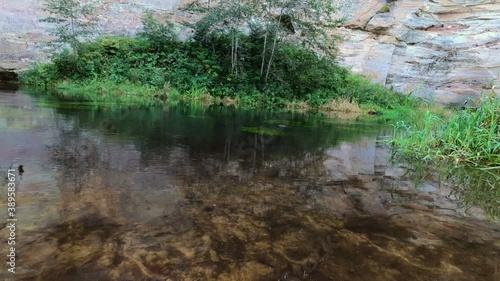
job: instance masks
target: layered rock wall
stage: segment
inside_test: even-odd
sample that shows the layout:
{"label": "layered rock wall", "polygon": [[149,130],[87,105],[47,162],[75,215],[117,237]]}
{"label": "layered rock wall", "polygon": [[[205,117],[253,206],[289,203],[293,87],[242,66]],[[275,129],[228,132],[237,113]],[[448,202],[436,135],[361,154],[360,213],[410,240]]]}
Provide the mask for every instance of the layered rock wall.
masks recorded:
{"label": "layered rock wall", "polygon": [[[45,0],[0,0],[0,69],[13,69],[17,70],[27,68],[34,62],[39,61],[43,61],[47,59],[47,48],[44,43],[53,39],[45,33],[47,24],[38,21],[48,15],[43,11],[43,7]],[[135,34],[141,27],[141,19],[145,10],[149,10],[161,14],[172,16],[177,7],[184,5],[186,0],[135,0],[131,1],[113,0],[99,0],[96,13],[99,15],[99,30],[104,33],[127,35]]]}
{"label": "layered rock wall", "polygon": [[[341,64],[351,66],[354,71],[365,75],[373,80],[404,93],[412,92],[416,95],[446,103],[462,102],[466,98],[476,96],[500,83],[500,0],[494,0],[417,0],[381,1],[373,0],[371,1],[350,1],[351,5],[344,12],[349,18],[342,31],[345,36],[345,40],[340,47]],[[359,4],[353,6],[352,2]]]}
{"label": "layered rock wall", "polygon": [[[339,4],[341,12],[349,21],[337,31],[344,35],[345,40],[340,46],[340,62],[375,81],[401,92],[408,93],[445,103],[459,103],[470,97],[476,97],[493,86],[500,84],[500,0],[401,0],[397,1],[381,0],[340,0]],[[43,43],[52,39],[44,33],[46,26],[38,21],[45,16],[42,10],[44,0],[0,0],[0,71],[7,69],[17,70],[27,68],[34,62],[47,60],[47,50]],[[107,33],[130,35],[136,33],[141,27],[140,20],[145,9],[170,17],[175,21],[186,20],[196,20],[193,16],[177,10],[189,0],[104,0],[99,2],[100,29]]]}

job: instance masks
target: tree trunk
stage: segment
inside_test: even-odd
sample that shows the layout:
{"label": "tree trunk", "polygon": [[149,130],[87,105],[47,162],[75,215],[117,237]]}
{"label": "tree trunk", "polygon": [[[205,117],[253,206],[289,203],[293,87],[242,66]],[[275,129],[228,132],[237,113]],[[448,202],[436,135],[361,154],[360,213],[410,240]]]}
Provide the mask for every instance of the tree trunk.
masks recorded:
{"label": "tree trunk", "polygon": [[238,59],[238,41],[239,37],[237,32],[235,36],[236,37],[235,40],[235,54],[234,58],[235,64],[235,68],[234,73],[236,77],[238,74],[238,66],[239,68]]}
{"label": "tree trunk", "polygon": [[[268,79],[271,67],[273,62],[277,41],[279,35],[279,31],[278,27],[274,38],[273,45],[271,50],[271,54],[268,63],[266,73],[264,80],[264,83],[267,84]],[[280,14],[279,20],[281,19],[281,15]]]}
{"label": "tree trunk", "polygon": [[260,73],[260,74],[261,79],[264,73],[265,58],[266,54],[267,42],[268,32],[267,29],[264,38],[264,43],[262,55],[262,59]]}
{"label": "tree trunk", "polygon": [[277,42],[279,35],[279,25],[280,25],[283,13],[284,13],[285,3],[283,3],[282,6],[278,19],[278,21],[276,25],[276,31],[275,36],[273,41],[273,45],[271,50],[271,54],[269,59],[265,77],[264,80],[264,84],[267,84],[271,67],[273,62],[275,50],[276,48]]}
{"label": "tree trunk", "polygon": [[234,59],[234,31],[232,31],[231,42],[231,73],[234,73],[234,67],[235,69],[234,62],[235,64]]}

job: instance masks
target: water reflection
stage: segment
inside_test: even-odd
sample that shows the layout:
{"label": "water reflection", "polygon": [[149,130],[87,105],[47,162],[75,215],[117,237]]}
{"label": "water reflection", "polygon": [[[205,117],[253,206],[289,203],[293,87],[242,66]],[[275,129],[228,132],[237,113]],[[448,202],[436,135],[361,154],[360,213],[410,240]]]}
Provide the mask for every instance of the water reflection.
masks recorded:
{"label": "water reflection", "polygon": [[440,163],[434,164],[431,168],[428,163],[420,161],[414,161],[408,164],[411,177],[416,185],[424,181],[434,181],[441,185],[446,185],[450,186],[450,192],[449,196],[459,201],[468,209],[479,205],[487,214],[492,220],[500,220],[500,167],[488,167],[484,168],[471,166],[462,164],[458,165],[444,161]]}
{"label": "water reflection", "polygon": [[[105,109],[88,105],[76,107],[21,93],[1,93],[0,98],[0,135],[2,143],[1,165],[24,164],[26,172],[19,184],[18,197],[19,236],[23,238],[18,247],[18,272],[15,278],[2,272],[1,280],[317,280],[497,280],[500,233],[498,227],[476,217],[465,218],[458,213],[460,206],[448,198],[446,190],[430,188],[415,192],[402,167],[392,167],[387,163],[388,149],[375,141],[384,129],[374,124],[326,119],[320,116],[238,110],[225,108],[158,107],[140,108],[118,106]],[[282,131],[287,134],[268,134],[241,131],[241,127],[262,127]],[[2,237],[7,235],[5,227],[0,230]]]}

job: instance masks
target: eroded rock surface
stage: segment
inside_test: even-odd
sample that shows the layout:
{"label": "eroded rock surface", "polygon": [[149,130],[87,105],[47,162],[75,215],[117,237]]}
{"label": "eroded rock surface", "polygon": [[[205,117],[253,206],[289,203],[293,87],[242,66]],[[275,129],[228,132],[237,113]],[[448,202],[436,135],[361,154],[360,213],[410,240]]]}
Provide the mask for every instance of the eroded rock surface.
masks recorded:
{"label": "eroded rock surface", "polygon": [[[474,97],[500,83],[500,1],[492,0],[464,1],[431,1],[413,0],[384,2],[374,0],[370,1],[356,1],[359,5],[350,4],[344,11],[349,17],[342,33],[346,36],[346,40],[340,47],[340,57],[343,65],[352,67],[355,72],[362,73],[373,80],[404,93],[414,92],[415,95],[445,103],[458,103],[470,97]],[[387,4],[390,8],[390,12],[376,13]]]}
{"label": "eroded rock surface", "polygon": [[[43,10],[43,0],[20,0],[18,1],[0,1],[0,67],[20,70],[30,67],[33,62],[48,60],[48,48],[45,43],[55,39],[44,32],[49,25],[38,21],[48,15]],[[172,17],[174,21],[185,20],[190,20],[191,15],[180,12],[173,13],[177,7],[187,4],[185,0],[169,0],[165,1],[147,0],[125,1],[115,0],[101,1],[96,10],[99,20],[98,32],[125,35],[135,35],[141,28],[141,21],[144,11],[148,10],[160,15]]]}

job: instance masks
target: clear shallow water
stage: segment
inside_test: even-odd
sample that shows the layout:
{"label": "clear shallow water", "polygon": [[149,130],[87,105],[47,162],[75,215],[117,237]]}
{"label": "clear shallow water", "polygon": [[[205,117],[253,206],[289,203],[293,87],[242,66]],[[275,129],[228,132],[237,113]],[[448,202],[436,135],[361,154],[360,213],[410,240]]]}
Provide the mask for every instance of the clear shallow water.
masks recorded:
{"label": "clear shallow water", "polygon": [[[324,118],[320,116],[240,110],[219,107],[199,108],[180,106],[135,107],[115,105],[104,109],[88,103],[64,102],[41,96],[5,91],[0,93],[0,164],[4,172],[12,163],[24,165],[26,172],[18,180],[17,200],[17,272],[15,276],[2,269],[0,279],[7,280],[500,280],[500,227],[482,219],[481,211],[464,218],[461,206],[447,197],[449,192],[424,182],[416,192],[405,177],[404,169],[387,165],[387,149],[375,141],[387,134],[387,130],[377,124]],[[6,257],[7,247],[6,243],[0,247],[0,254]],[[7,220],[6,212],[1,212],[0,223]],[[2,181],[1,192],[6,195],[6,183]],[[0,235],[8,237],[7,229],[2,227]],[[7,209],[5,199],[0,208]]]}

